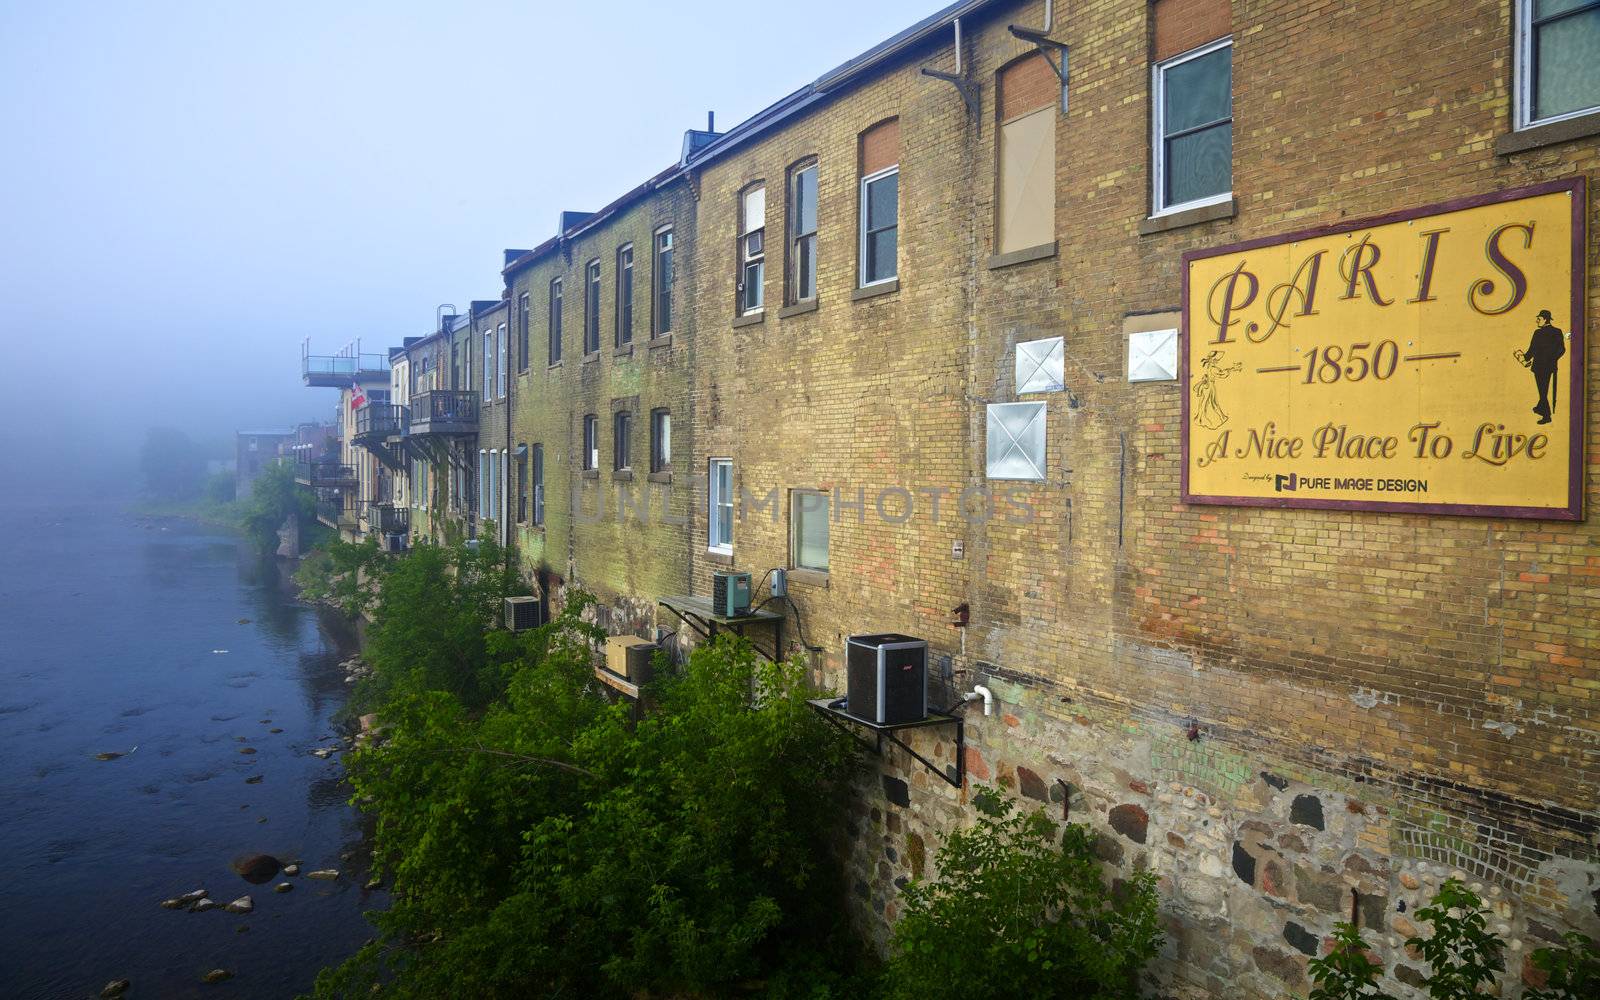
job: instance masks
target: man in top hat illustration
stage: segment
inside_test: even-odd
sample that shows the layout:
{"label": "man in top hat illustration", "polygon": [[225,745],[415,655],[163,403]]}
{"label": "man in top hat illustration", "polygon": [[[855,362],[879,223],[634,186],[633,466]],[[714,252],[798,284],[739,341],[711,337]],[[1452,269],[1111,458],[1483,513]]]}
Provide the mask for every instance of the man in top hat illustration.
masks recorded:
{"label": "man in top hat illustration", "polygon": [[1553,317],[1549,310],[1543,309],[1536,314],[1536,327],[1526,351],[1514,351],[1514,358],[1532,372],[1539,394],[1538,402],[1532,411],[1539,416],[1538,424],[1551,423],[1552,406],[1557,390],[1556,378],[1559,359],[1563,357],[1566,349],[1563,330],[1553,325]]}

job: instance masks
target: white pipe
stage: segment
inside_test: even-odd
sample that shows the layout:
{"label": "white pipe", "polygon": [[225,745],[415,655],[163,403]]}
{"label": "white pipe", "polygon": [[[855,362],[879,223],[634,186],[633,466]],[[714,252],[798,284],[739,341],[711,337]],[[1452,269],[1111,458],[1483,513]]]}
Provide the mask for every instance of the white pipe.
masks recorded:
{"label": "white pipe", "polygon": [[960,77],[963,73],[962,52],[962,39],[961,20],[958,16],[954,21],[955,43],[955,74]]}
{"label": "white pipe", "polygon": [[1042,30],[1043,33],[1047,34],[1052,30],[1053,22],[1053,0],[1044,0],[1044,24]]}
{"label": "white pipe", "polygon": [[981,698],[984,704],[984,716],[992,716],[994,699],[992,692],[986,686],[976,685],[964,700],[971,701]]}

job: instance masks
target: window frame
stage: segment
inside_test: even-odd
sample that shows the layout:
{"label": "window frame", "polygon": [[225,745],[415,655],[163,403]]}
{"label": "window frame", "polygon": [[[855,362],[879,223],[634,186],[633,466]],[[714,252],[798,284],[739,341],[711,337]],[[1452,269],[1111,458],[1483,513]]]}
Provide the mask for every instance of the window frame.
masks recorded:
{"label": "window frame", "polygon": [[[733,459],[724,457],[708,458],[708,476],[707,505],[708,521],[707,552],[730,557],[733,553],[733,513],[734,506]],[[725,500],[719,493],[717,468],[725,465],[728,469],[728,496]],[[725,507],[729,512],[728,538],[721,538],[718,526],[718,511]]]}
{"label": "window frame", "polygon": [[[764,181],[757,181],[746,185],[739,193],[738,236],[736,251],[737,264],[736,283],[736,316],[750,316],[763,313],[765,305],[764,293],[766,246],[766,185]],[[762,203],[762,224],[753,228],[749,226],[749,198],[760,191]],[[754,282],[755,304],[749,304],[748,297],[750,286],[749,273],[753,267],[757,276]],[[757,240],[761,249],[752,254],[749,249],[752,236]]]}
{"label": "window frame", "polygon": [[518,301],[518,315],[517,324],[518,328],[519,372],[527,372],[529,365],[530,342],[529,344],[530,330],[529,310],[530,294],[525,291],[520,294]]}
{"label": "window frame", "polygon": [[[675,277],[674,271],[676,242],[674,228],[671,224],[658,227],[652,234],[652,292],[651,329],[653,337],[667,336],[672,332],[672,296]],[[663,280],[662,258],[666,258],[666,274]],[[667,244],[663,252],[663,240]]]}
{"label": "window frame", "polygon": [[[1230,137],[1229,182],[1228,191],[1170,205],[1165,204],[1166,159],[1164,125],[1165,72],[1175,67],[1211,54],[1225,48],[1229,49],[1230,72],[1229,114],[1230,136],[1234,118],[1231,87],[1232,76],[1231,53],[1233,39],[1231,34],[1152,64],[1151,153],[1152,196],[1150,217],[1154,218],[1225,203],[1234,197],[1232,142]],[[1217,127],[1219,121],[1203,127]]]}
{"label": "window frame", "polygon": [[594,413],[588,413],[583,416],[582,437],[582,461],[581,470],[585,472],[598,470],[599,451],[598,446],[598,415]]}
{"label": "window frame", "polygon": [[[792,305],[816,301],[818,293],[818,234],[820,227],[820,205],[813,205],[814,227],[808,232],[799,232],[800,221],[798,217],[801,202],[796,193],[800,178],[809,171],[813,174],[813,199],[820,204],[820,162],[818,157],[813,156],[802,160],[790,167],[786,187],[785,294],[786,304]],[[810,242],[812,288],[809,295],[801,295],[799,291],[800,243],[808,238]]]}
{"label": "window frame", "polygon": [[547,358],[547,365],[552,366],[562,361],[562,346],[564,299],[563,278],[557,277],[550,280]]}
{"label": "window frame", "polygon": [[634,245],[630,242],[618,247],[616,255],[616,280],[614,330],[614,346],[620,348],[630,345],[633,339],[632,334],[634,278]]}
{"label": "window frame", "polygon": [[485,402],[492,400],[495,381],[495,373],[492,365],[494,357],[494,331],[492,326],[486,326],[482,332],[482,352],[483,356],[481,393]]}
{"label": "window frame", "polygon": [[518,449],[514,453],[516,457],[515,465],[516,477],[516,495],[517,501],[515,523],[522,524],[527,523],[529,508],[529,482],[528,467],[529,459],[526,444],[519,444]]}
{"label": "window frame", "polygon": [[[858,187],[859,209],[858,252],[858,287],[863,289],[881,285],[898,280],[898,262],[899,194],[898,179],[896,183],[895,222],[893,227],[881,227],[875,230],[871,229],[869,191],[870,185],[894,174],[897,179],[901,166],[897,163],[891,166],[861,177]],[[888,276],[867,281],[868,255],[868,240],[870,236],[884,231],[893,228],[897,233],[894,272]]]}
{"label": "window frame", "polygon": [[585,319],[583,353],[585,358],[600,352],[601,258],[595,257],[585,264]]}
{"label": "window frame", "polygon": [[613,412],[613,472],[631,471],[631,442],[632,438],[631,411],[624,409]]}
{"label": "window frame", "polygon": [[[1538,53],[1534,43],[1537,34],[1534,13],[1534,0],[1516,0],[1514,12],[1513,96],[1514,130],[1524,130],[1600,113],[1600,100],[1585,108],[1541,118],[1534,118],[1534,89],[1537,76]],[[1557,15],[1553,20],[1569,17],[1596,9],[1591,0],[1589,5]]]}
{"label": "window frame", "polygon": [[511,349],[508,326],[507,322],[497,324],[496,335],[497,342],[496,377],[497,399],[506,399],[509,371],[509,365]]}
{"label": "window frame", "polygon": [[[650,410],[650,473],[670,472],[671,468],[671,416],[669,408],[660,407]],[[661,433],[664,427],[665,434]]]}
{"label": "window frame", "polygon": [[532,526],[543,526],[545,522],[544,500],[545,456],[542,442],[532,444],[530,452],[532,491]]}
{"label": "window frame", "polygon": [[[800,529],[799,516],[802,512],[802,498],[815,496],[822,500],[821,514],[825,526],[830,526],[831,513],[831,496],[826,491],[810,488],[794,488],[789,491],[790,508],[788,565],[790,569],[811,573],[827,574],[831,571],[828,565],[820,567],[801,564],[800,558]],[[826,560],[831,564],[831,533],[830,529],[825,555]],[[808,510],[804,513],[817,514],[817,510]]]}

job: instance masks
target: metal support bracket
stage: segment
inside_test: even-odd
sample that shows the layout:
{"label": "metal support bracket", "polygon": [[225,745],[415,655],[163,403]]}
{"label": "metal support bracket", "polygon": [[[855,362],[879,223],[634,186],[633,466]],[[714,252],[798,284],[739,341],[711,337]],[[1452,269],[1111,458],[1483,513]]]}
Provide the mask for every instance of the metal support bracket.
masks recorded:
{"label": "metal support bracket", "polygon": [[[1069,47],[1065,44],[1048,37],[1041,31],[1016,25],[1009,25],[1008,30],[1013,36],[1033,44],[1059,79],[1061,87],[1061,113],[1066,114],[1068,110],[1069,54]],[[1059,55],[1059,63],[1051,57],[1052,50]]]}
{"label": "metal support bracket", "polygon": [[920,71],[923,75],[950,83],[956,87],[963,100],[969,115],[975,123],[981,136],[981,118],[980,87],[976,82],[964,76],[923,67]]}
{"label": "metal support bracket", "polygon": [[[914,722],[891,725],[880,725],[848,715],[841,709],[844,699],[813,699],[808,702],[824,720],[849,736],[866,751],[882,757],[885,739],[904,751],[943,781],[958,789],[964,788],[966,775],[964,747],[964,719],[946,711],[931,711],[928,717]],[[899,731],[950,724],[955,726],[955,754],[954,775],[918,753],[899,737]],[[866,729],[874,738],[869,740],[860,734],[859,729]]]}

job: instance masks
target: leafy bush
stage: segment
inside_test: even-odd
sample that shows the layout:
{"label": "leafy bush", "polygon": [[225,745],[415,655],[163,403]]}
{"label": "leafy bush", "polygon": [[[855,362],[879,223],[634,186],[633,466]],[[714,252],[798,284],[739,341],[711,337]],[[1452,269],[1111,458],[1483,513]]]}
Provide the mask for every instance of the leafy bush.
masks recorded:
{"label": "leafy bush", "polygon": [[905,912],[896,929],[887,980],[889,995],[906,1000],[971,997],[974,983],[1004,983],[1008,997],[1071,997],[1086,1000],[1121,1000],[1138,996],[1137,975],[1160,946],[1154,876],[1143,872],[1114,890],[1106,885],[1093,849],[1094,835],[1083,825],[1069,824],[1062,831],[1041,812],[1019,813],[1010,798],[985,788],[976,795],[977,826],[947,835],[937,857],[939,881],[910,883],[903,892]]}
{"label": "leafy bush", "polygon": [[271,550],[277,545],[277,531],[291,515],[296,517],[303,529],[315,522],[314,501],[309,493],[296,485],[291,465],[285,463],[275,463],[265,467],[252,483],[250,495],[239,500],[237,517],[241,530],[263,550]]}
{"label": "leafy bush", "polygon": [[376,604],[382,579],[389,568],[389,562],[375,537],[370,536],[359,542],[348,542],[335,538],[320,545],[304,558],[295,573],[294,579],[302,595],[310,600],[330,603],[349,615],[356,616],[370,611]]}
{"label": "leafy bush", "polygon": [[801,665],[768,663],[731,639],[701,646],[680,674],[663,668],[652,688],[654,709],[636,722],[630,706],[613,704],[592,673],[600,631],[582,621],[583,599],[572,600],[557,619],[533,633],[481,635],[490,575],[453,577],[444,552],[424,545],[386,576],[369,652],[386,742],[353,755],[349,769],[356,796],[375,818],[374,863],[394,880],[394,904],[374,917],[380,940],[317,981],[318,996],[354,996],[384,982],[384,995],[502,997],[701,995],[760,989],[773,996],[860,996],[852,981],[851,942],[839,926],[840,890],[826,849],[852,753],[850,743],[810,712]]}
{"label": "leafy bush", "polygon": [[1546,987],[1532,989],[1524,994],[1524,1000],[1592,1000],[1600,995],[1600,950],[1595,941],[1575,932],[1569,932],[1564,938],[1564,947],[1539,949],[1531,954],[1531,962],[1549,977]]}

